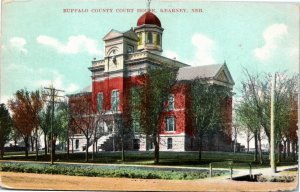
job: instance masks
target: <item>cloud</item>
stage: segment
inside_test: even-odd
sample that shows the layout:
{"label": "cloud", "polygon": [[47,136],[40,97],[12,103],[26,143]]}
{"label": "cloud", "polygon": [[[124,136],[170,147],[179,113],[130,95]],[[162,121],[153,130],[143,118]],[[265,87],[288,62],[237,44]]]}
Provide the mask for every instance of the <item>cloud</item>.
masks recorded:
{"label": "cloud", "polygon": [[163,55],[168,58],[173,59],[177,59],[178,61],[179,57],[178,54],[176,52],[169,50],[167,50],[163,52]]}
{"label": "cloud", "polygon": [[102,53],[98,47],[98,45],[97,41],[89,38],[84,35],[72,36],[68,37],[68,42],[64,44],[64,43],[52,37],[43,35],[41,35],[36,38],[37,42],[43,45],[48,46],[53,48],[60,53],[67,54],[76,54],[80,52],[86,52],[90,54],[90,55],[97,56],[101,55]]}
{"label": "cloud", "polygon": [[[59,89],[64,90],[66,94],[71,93],[72,93],[79,90],[79,86],[77,84],[73,83],[68,83],[63,74],[59,73],[57,70],[53,70],[48,68],[37,68],[29,67],[25,65],[13,64],[9,64],[11,65],[6,66],[4,70],[5,74],[15,74],[15,78],[14,76],[12,80],[10,80],[11,84],[8,88],[13,92],[18,89],[26,87],[29,85],[28,89],[36,89],[52,85],[56,88]],[[26,76],[22,75],[26,73]]]}
{"label": "cloud", "polygon": [[203,34],[197,33],[192,36],[192,43],[195,47],[195,55],[193,61],[190,63],[193,65],[199,65],[214,64],[215,62],[215,60],[213,56],[213,52],[215,48],[215,43],[213,40]]}
{"label": "cloud", "polygon": [[286,25],[284,24],[273,24],[268,27],[267,27],[263,33],[264,43],[265,43],[262,47],[254,49],[254,54],[256,58],[262,61],[269,60],[272,55],[273,51],[277,49],[279,40],[283,37],[288,34],[288,30]]}
{"label": "cloud", "polygon": [[10,46],[26,54],[28,52],[27,49],[24,48],[24,47],[27,43],[25,39],[21,37],[14,37],[10,39],[9,42]]}

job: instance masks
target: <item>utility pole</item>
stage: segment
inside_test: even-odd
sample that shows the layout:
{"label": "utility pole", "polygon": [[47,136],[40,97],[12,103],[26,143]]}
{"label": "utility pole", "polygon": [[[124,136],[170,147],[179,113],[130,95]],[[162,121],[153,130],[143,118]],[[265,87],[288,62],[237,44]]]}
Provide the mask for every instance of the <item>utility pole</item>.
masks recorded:
{"label": "utility pole", "polygon": [[275,93],[276,83],[276,73],[274,73],[272,80],[271,97],[271,123],[270,121],[271,129],[271,138],[270,155],[271,156],[270,159],[271,169],[272,173],[276,173],[276,169],[275,154],[275,141],[274,118],[274,105]]}
{"label": "utility pole", "polygon": [[44,96],[50,97],[50,100],[45,100],[51,103],[51,110],[52,108],[51,115],[51,146],[51,150],[50,157],[51,165],[55,164],[54,163],[53,156],[54,147],[55,147],[53,144],[53,128],[54,112],[54,107],[55,103],[60,103],[56,101],[56,98],[61,97],[65,97],[63,96],[59,96],[58,93],[61,92],[65,92],[62,90],[56,89],[52,86],[48,87],[44,87],[45,90],[49,90],[48,91]]}

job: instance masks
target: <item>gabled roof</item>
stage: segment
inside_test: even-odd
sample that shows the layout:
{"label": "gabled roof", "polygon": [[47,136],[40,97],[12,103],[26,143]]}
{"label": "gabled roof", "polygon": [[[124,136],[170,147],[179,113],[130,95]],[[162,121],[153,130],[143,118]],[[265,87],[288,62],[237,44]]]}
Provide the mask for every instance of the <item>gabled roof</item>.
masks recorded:
{"label": "gabled roof", "polygon": [[179,69],[177,77],[177,80],[192,80],[196,78],[210,79],[224,82],[229,84],[234,85],[234,82],[230,73],[228,69],[226,64],[214,64],[212,65],[197,66],[187,67],[183,67]]}
{"label": "gabled roof", "polygon": [[120,32],[120,31],[114,29],[110,30],[111,31],[107,33],[103,38],[104,41],[116,38],[122,37],[126,37],[131,39],[138,40],[138,38],[136,34],[134,32],[132,28],[131,29],[124,32]]}

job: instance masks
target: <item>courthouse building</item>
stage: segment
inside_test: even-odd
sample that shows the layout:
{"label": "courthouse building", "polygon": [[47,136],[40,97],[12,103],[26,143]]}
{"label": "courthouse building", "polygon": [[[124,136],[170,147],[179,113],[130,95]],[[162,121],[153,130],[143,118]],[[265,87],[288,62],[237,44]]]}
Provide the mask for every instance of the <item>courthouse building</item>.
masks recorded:
{"label": "courthouse building", "polygon": [[[148,68],[162,66],[172,68],[179,68],[177,79],[178,83],[170,94],[168,111],[163,112],[160,133],[160,151],[183,151],[198,150],[198,140],[197,135],[193,129],[192,120],[187,114],[190,104],[187,96],[189,82],[196,77],[208,79],[211,83],[227,87],[233,89],[234,82],[225,63],[208,65],[190,66],[188,64],[162,56],[163,48],[163,35],[164,29],[158,17],[149,11],[139,18],[137,22],[137,26],[126,31],[122,32],[113,29],[104,36],[103,40],[105,44],[105,55],[103,59],[92,61],[92,65],[89,69],[92,74],[92,84],[79,93],[70,95],[69,102],[76,104],[76,98],[83,96],[89,96],[93,106],[99,110],[103,110],[107,117],[117,114],[123,113],[125,96],[124,98],[125,91],[141,84],[141,79],[147,71]],[[232,98],[228,97],[223,103],[222,108],[226,122],[223,130],[210,136],[206,136],[203,142],[203,150],[211,150],[230,151],[232,148],[231,131],[232,117]],[[96,143],[97,150],[120,150],[120,146],[118,143],[118,137],[114,131],[114,122],[108,119],[101,124],[102,133],[89,143],[89,147]],[[150,139],[134,128],[133,134],[129,134],[126,139],[126,150],[153,150],[153,145]],[[71,147],[75,150],[81,151],[85,149],[86,141],[82,134],[79,132],[71,136]]]}

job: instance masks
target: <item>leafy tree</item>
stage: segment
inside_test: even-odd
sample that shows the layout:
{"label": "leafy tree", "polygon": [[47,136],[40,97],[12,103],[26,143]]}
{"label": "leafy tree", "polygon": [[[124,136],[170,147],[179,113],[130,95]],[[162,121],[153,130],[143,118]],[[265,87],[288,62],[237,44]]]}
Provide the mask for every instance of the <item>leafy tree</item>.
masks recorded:
{"label": "leafy tree", "polygon": [[85,136],[86,140],[86,144],[85,148],[86,154],[86,162],[90,161],[89,160],[89,154],[88,149],[89,151],[89,146],[95,142],[91,139],[94,134],[98,123],[97,118],[94,114],[94,112],[90,95],[79,95],[81,96],[76,96],[71,99],[70,102],[70,110],[71,126],[78,130],[80,132]]}
{"label": "leafy tree", "polygon": [[153,69],[149,69],[147,74],[144,74],[144,81],[140,89],[139,97],[141,101],[139,106],[140,112],[140,120],[141,130],[146,136],[150,136],[153,138],[154,150],[154,162],[155,164],[159,163],[159,140],[160,128],[162,113],[166,106],[166,102],[170,93],[171,89],[176,82],[176,78],[178,69],[160,68],[155,68]]}
{"label": "leafy tree", "polygon": [[2,104],[4,103],[0,104],[0,152],[0,158],[2,159],[4,155],[4,145],[5,145],[8,140],[9,142],[10,137],[9,137],[12,130],[11,118],[8,110],[5,105],[6,104]]}
{"label": "leafy tree", "polygon": [[[260,147],[260,136],[261,132],[259,128],[262,127],[270,144],[270,113],[271,83],[271,79],[272,75],[268,74],[260,74],[254,75],[245,70],[247,80],[242,82],[242,88],[241,93],[242,93],[240,106],[240,120],[245,122],[247,118],[248,124],[248,128],[252,129],[256,127],[258,128],[250,131],[254,132],[254,137],[257,137],[259,142],[259,149]],[[279,72],[281,73],[276,73],[276,80],[275,99],[274,103],[275,111],[274,117],[275,121],[275,138],[277,146],[277,159],[279,162],[281,153],[280,146],[281,144],[290,139],[289,128],[290,123],[292,119],[293,99],[296,94],[296,78],[289,75],[284,72]],[[251,115],[245,112],[243,113],[241,112],[246,106],[249,108],[247,112],[251,111]],[[249,124],[253,123],[250,127],[249,125]]]}
{"label": "leafy tree", "polygon": [[247,131],[251,132],[253,134],[254,138],[255,146],[254,161],[258,161],[258,151],[260,155],[259,157],[261,158],[259,160],[262,164],[262,157],[261,148],[259,144],[261,140],[260,133],[261,132],[260,125],[259,117],[257,115],[255,108],[250,104],[253,104],[253,101],[252,103],[248,101],[248,102],[243,101],[239,103],[236,109],[236,112],[239,123],[247,128]]}
{"label": "leafy tree", "polygon": [[41,111],[39,115],[40,123],[40,127],[43,132],[44,136],[44,140],[45,150],[44,148],[45,155],[47,155],[48,149],[48,145],[47,138],[49,137],[51,129],[51,107],[50,105],[46,105]]}
{"label": "leafy tree", "polygon": [[230,94],[230,90],[225,87],[211,84],[207,81],[203,79],[197,78],[191,82],[190,99],[191,104],[190,115],[193,117],[194,121],[193,123],[196,130],[197,135],[199,139],[199,161],[201,161],[202,155],[202,148],[203,136],[216,131],[217,130],[221,130],[223,126],[224,121],[222,112],[221,108],[222,104],[225,100]]}
{"label": "leafy tree", "polygon": [[[26,89],[22,89],[17,91],[13,99],[12,99],[8,101],[8,105],[13,114],[12,117],[13,122],[16,129],[22,136],[24,140],[25,146],[25,156],[28,157],[29,140],[29,136],[30,138],[32,132],[37,133],[37,131],[39,127],[39,113],[43,106],[43,100],[42,98],[39,90],[34,91],[30,92]],[[38,156],[38,149],[37,142],[38,138],[36,136],[36,159]]]}

